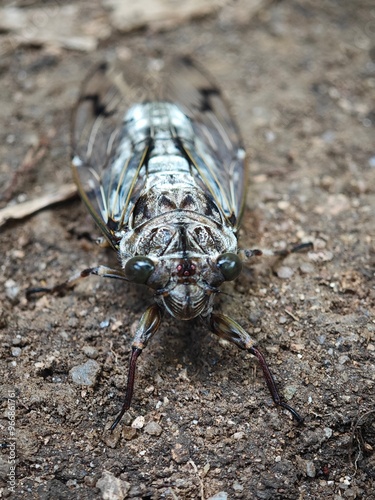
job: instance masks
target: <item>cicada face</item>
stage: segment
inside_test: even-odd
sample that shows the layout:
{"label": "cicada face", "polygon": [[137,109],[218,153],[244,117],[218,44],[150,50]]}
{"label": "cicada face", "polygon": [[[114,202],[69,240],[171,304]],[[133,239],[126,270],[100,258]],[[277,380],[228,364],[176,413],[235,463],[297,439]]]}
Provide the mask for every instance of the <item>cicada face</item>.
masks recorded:
{"label": "cicada face", "polygon": [[204,316],[210,313],[212,309],[214,295],[218,292],[218,287],[226,280],[235,279],[240,273],[242,269],[242,262],[236,254],[232,253],[219,255],[215,261],[208,258],[183,259],[165,258],[154,260],[144,256],[133,257],[125,264],[125,273],[135,282],[146,284],[156,291],[155,298],[157,303],[164,308],[173,316],[179,319],[186,320],[192,319],[200,315]]}
{"label": "cicada face", "polygon": [[[129,275],[129,268],[140,268],[147,264],[150,273],[145,284],[151,287],[155,290],[155,300],[160,307],[166,310],[173,316],[178,319],[187,320],[194,318],[208,311],[212,308],[212,299],[217,288],[209,285],[203,278],[202,268],[207,269],[206,264],[202,265],[197,259],[158,259],[155,263],[147,257],[138,256],[130,259],[125,267]],[[222,283],[222,277],[218,276],[216,283],[218,285]],[[209,273],[211,280],[214,273]]]}
{"label": "cicada face", "polygon": [[228,262],[232,257],[236,262],[236,275],[240,274],[242,267],[242,263],[236,254],[220,255],[216,262],[205,260],[181,260],[174,263],[176,266],[170,273],[171,278],[166,288],[158,291],[157,303],[162,306],[173,316],[179,319],[186,320],[192,319],[200,315],[206,316],[212,312],[214,294],[218,292],[218,287],[226,280],[218,262]]}

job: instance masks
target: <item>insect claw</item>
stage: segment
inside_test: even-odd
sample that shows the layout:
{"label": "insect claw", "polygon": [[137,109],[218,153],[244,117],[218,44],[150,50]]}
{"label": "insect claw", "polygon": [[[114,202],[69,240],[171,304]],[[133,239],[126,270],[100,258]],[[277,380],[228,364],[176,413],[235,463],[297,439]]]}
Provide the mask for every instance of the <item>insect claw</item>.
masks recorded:
{"label": "insect claw", "polygon": [[242,260],[247,260],[251,258],[252,257],[258,257],[263,255],[263,251],[259,249],[242,249],[239,251],[239,255],[244,259]]}
{"label": "insect claw", "polygon": [[289,249],[285,249],[276,251],[274,251],[274,255],[280,257],[280,258],[284,258],[293,253],[297,253],[302,252],[313,249],[313,243],[311,242],[307,242],[299,244],[298,244]]}
{"label": "insect claw", "polygon": [[224,315],[213,313],[209,320],[211,331],[220,337],[235,344],[241,349],[243,349],[249,352],[257,358],[262,370],[269,391],[275,404],[288,410],[296,421],[300,424],[303,422],[303,418],[291,407],[286,403],[282,401],[275,381],[271,371],[262,353],[254,344],[254,342],[248,333],[238,324],[230,318]]}
{"label": "insect claw", "polygon": [[26,295],[27,300],[30,300],[33,295],[40,294],[53,294],[62,295],[68,290],[74,286],[71,285],[67,282],[60,284],[53,287],[35,287],[27,289],[25,293]]}
{"label": "insect claw", "polygon": [[109,430],[112,433],[115,429],[121,420],[126,410],[123,411],[122,410],[118,416],[117,416],[115,420],[112,424]]}
{"label": "insect claw", "polygon": [[52,288],[44,287],[31,287],[33,288],[29,288],[25,291],[26,299],[29,300],[30,300],[32,296],[41,293],[45,294],[48,293],[52,293],[53,289]]}
{"label": "insect claw", "polygon": [[262,369],[265,380],[273,400],[275,404],[284,408],[290,412],[298,424],[301,424],[305,419],[299,415],[299,413],[286,403],[282,401],[275,381],[271,371],[263,355],[257,348],[253,346],[248,351],[255,356],[256,356]]}
{"label": "insect claw", "polygon": [[136,363],[138,358],[142,351],[142,349],[137,347],[133,347],[131,356],[130,360],[128,376],[126,390],[125,399],[123,405],[119,414],[116,418],[110,428],[110,432],[113,432],[121,420],[126,411],[130,408],[133,394],[135,374]]}
{"label": "insect claw", "polygon": [[304,421],[304,417],[300,416],[298,412],[293,408],[286,403],[281,401],[277,404],[282,407],[289,411],[292,415],[293,417],[296,421],[298,425],[301,425]]}

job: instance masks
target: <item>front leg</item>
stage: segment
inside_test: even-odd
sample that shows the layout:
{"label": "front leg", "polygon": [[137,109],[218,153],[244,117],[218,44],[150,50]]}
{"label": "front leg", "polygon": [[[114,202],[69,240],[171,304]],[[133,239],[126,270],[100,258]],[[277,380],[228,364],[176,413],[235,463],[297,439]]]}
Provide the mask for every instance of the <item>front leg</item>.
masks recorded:
{"label": "front leg", "polygon": [[125,275],[121,270],[117,270],[104,266],[99,266],[85,269],[82,271],[72,276],[66,281],[62,283],[56,285],[52,287],[36,287],[30,288],[26,290],[26,296],[28,300],[34,295],[42,293],[43,294],[62,294],[75,287],[79,281],[91,275],[96,275],[102,277],[106,277],[125,280],[128,281],[128,279]]}
{"label": "front leg", "polygon": [[133,392],[135,375],[136,363],[138,358],[150,339],[158,329],[160,325],[162,314],[158,306],[155,304],[148,308],[142,316],[132,343],[132,352],[129,365],[129,369],[124,402],[120,412],[111,426],[110,431],[112,432],[116,427],[122,418],[125,412],[130,408]]}
{"label": "front leg", "polygon": [[286,403],[282,401],[273,376],[262,353],[255,346],[255,342],[245,330],[240,325],[230,318],[221,314],[212,314],[208,319],[211,331],[220,337],[235,344],[241,349],[245,350],[256,356],[260,364],[270,393],[275,404],[288,410],[299,424],[303,422],[303,418],[291,407]]}

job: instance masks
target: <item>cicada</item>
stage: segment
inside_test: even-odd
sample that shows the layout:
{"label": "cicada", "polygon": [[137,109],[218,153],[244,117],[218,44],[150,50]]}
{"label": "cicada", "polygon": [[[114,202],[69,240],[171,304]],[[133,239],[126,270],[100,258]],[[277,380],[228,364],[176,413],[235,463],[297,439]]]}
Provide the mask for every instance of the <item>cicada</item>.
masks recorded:
{"label": "cicada", "polygon": [[[165,311],[178,320],[186,321],[200,317],[214,334],[255,355],[258,359],[274,402],[289,411],[298,422],[302,421],[300,415],[281,399],[271,372],[253,339],[237,322],[225,315],[213,311],[214,300],[223,282],[235,280],[241,273],[243,265],[239,252],[237,237],[245,200],[246,178],[245,150],[238,128],[219,89],[210,76],[188,57],[179,57],[160,70],[156,64],[147,78],[143,67],[138,79],[125,70],[106,63],[97,67],[84,82],[74,115],[72,133],[72,161],[73,175],[81,196],[107,242],[117,254],[120,263],[119,270],[103,266],[86,269],[62,285],[70,288],[80,279],[93,274],[149,286],[154,292],[154,302],[142,315],[133,341],[124,403],[110,430],[115,428],[131,405],[137,359],[160,326]],[[262,254],[257,250],[243,252],[249,257]],[[57,291],[61,286],[40,290]]]}

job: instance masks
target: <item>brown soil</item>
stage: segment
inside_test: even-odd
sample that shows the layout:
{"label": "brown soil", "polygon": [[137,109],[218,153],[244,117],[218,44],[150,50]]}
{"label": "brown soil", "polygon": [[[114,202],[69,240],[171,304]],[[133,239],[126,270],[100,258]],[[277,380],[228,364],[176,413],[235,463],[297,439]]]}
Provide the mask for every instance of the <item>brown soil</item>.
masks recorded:
{"label": "brown soil", "polygon": [[[16,44],[0,56],[1,106],[0,175],[2,206],[34,198],[72,180],[69,167],[69,114],[82,79],[93,63],[119,54],[129,66],[136,55],[182,52],[191,54],[215,75],[233,106],[251,157],[248,200],[241,236],[242,247],[280,248],[303,241],[313,241],[314,251],[289,256],[281,262],[264,257],[253,263],[235,283],[225,287],[217,306],[238,320],[255,338],[266,355],[285,398],[306,418],[303,426],[297,426],[286,412],[274,407],[255,359],[230,345],[222,345],[198,323],[180,323],[168,317],[139,360],[133,407],[112,435],[107,430],[122,404],[132,334],[143,311],[154,300],[147,290],[119,282],[89,278],[64,297],[46,296],[27,302],[24,291],[30,286],[60,283],[77,271],[96,264],[115,264],[115,257],[94,244],[97,230],[77,198],[0,228],[0,329],[2,412],[1,416],[0,497],[55,499],[133,498],[206,499],[222,492],[218,499],[375,499],[375,351],[374,290],[375,140],[375,9],[371,1],[292,1],[265,3],[250,19],[246,15],[246,2],[233,3],[205,17],[160,31],[148,28],[124,34],[112,29],[95,51],[70,50],[47,44]],[[16,407],[16,489],[9,492],[9,461],[13,439],[8,430],[9,396],[14,392]],[[91,387],[75,384],[69,370],[94,358],[99,370]],[[78,21],[102,24],[106,14],[99,1],[78,3]],[[12,2],[17,8],[48,7],[46,2]]]}

